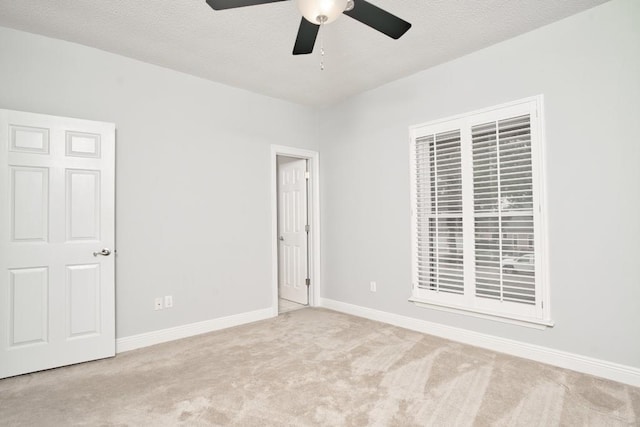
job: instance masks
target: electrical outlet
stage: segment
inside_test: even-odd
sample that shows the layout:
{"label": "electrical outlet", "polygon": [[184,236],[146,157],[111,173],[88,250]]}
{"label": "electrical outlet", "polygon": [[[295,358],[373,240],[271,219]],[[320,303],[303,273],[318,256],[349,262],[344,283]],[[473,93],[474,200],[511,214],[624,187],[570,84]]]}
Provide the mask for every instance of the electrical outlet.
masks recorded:
{"label": "electrical outlet", "polygon": [[172,308],[173,306],[173,299],[171,295],[168,295],[164,297],[164,304],[165,308]]}
{"label": "electrical outlet", "polygon": [[377,292],[377,285],[375,281],[371,281],[370,284],[370,291],[373,292]]}
{"label": "electrical outlet", "polygon": [[154,310],[162,310],[163,308],[163,301],[162,297],[156,297],[155,299]]}

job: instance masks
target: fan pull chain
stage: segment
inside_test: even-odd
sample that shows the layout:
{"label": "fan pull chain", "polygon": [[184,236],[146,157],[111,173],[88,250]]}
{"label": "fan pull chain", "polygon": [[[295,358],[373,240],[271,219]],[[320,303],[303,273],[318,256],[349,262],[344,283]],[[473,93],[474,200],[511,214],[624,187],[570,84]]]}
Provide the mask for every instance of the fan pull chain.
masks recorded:
{"label": "fan pull chain", "polygon": [[324,64],[324,54],[325,56],[323,37],[324,29],[323,31],[324,25],[325,20],[322,20],[320,24],[320,31],[319,29],[320,35],[320,51],[321,55],[320,62],[320,70],[322,71],[325,69]]}

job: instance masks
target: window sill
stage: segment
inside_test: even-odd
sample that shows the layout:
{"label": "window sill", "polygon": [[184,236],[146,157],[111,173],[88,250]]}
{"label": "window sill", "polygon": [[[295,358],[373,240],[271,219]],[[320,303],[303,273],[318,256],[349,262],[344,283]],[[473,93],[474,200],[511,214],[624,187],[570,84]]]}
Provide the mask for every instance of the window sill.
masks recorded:
{"label": "window sill", "polygon": [[509,317],[491,312],[450,305],[443,304],[424,300],[413,297],[408,300],[419,307],[434,309],[447,312],[460,314],[473,317],[485,319],[542,330],[549,328],[554,326],[554,322],[550,320],[546,320]]}

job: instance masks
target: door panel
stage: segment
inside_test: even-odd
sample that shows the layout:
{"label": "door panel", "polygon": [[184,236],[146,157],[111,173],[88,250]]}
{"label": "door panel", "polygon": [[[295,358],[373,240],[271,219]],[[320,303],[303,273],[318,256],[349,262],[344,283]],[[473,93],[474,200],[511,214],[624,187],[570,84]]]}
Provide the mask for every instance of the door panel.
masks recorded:
{"label": "door panel", "polygon": [[45,343],[48,339],[47,303],[48,287],[48,273],[47,268],[28,268],[26,269],[15,269],[9,270],[10,278],[10,300],[11,306],[10,321],[10,347],[36,343]]}
{"label": "door panel", "polygon": [[49,133],[48,129],[20,126],[16,126],[10,125],[10,149],[11,151],[49,154]]}
{"label": "door panel", "polygon": [[115,355],[114,256],[93,256],[103,248],[114,249],[115,129],[113,124],[4,110],[0,110],[0,245],[0,378],[111,356]]}
{"label": "door panel", "polygon": [[12,216],[11,227],[12,241],[46,241],[48,235],[47,231],[48,225],[48,168],[10,167],[11,175],[11,199],[10,203]]}
{"label": "door panel", "polygon": [[307,304],[307,289],[306,285],[307,271],[307,234],[305,228],[307,217],[307,184],[305,175],[306,167],[306,160],[278,156],[278,190],[279,252],[279,294],[282,298],[302,304]]}
{"label": "door panel", "polygon": [[67,277],[68,313],[69,319],[68,338],[74,338],[89,334],[95,334],[99,333],[100,319],[100,264],[81,265],[67,266]]}
{"label": "door panel", "polygon": [[67,241],[82,240],[99,240],[100,221],[99,217],[100,207],[100,171],[66,169],[66,186],[67,208],[66,212],[67,226]]}
{"label": "door panel", "polygon": [[77,132],[67,132],[66,134],[66,152],[67,156],[86,157],[91,157],[100,158],[100,134],[93,134]]}

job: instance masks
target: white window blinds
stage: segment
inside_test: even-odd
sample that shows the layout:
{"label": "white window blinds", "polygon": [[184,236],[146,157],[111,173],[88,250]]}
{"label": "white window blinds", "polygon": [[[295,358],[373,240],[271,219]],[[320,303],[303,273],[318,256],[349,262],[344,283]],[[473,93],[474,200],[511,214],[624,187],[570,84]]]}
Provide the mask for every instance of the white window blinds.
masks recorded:
{"label": "white window blinds", "polygon": [[537,97],[411,128],[413,295],[411,300],[534,322],[548,320],[549,312],[543,305],[548,298],[548,289],[543,281],[542,224],[540,201],[541,128],[539,115],[542,99]]}
{"label": "white window blinds", "polygon": [[512,301],[527,304],[535,304],[534,239],[532,168],[530,117],[526,115],[472,126],[473,161],[476,295],[480,297]]}
{"label": "white window blinds", "polygon": [[418,287],[459,294],[464,292],[463,257],[462,195],[460,131],[456,130],[422,137],[416,141],[415,147],[416,153],[417,187],[417,209],[419,213],[417,226],[418,276]]}

